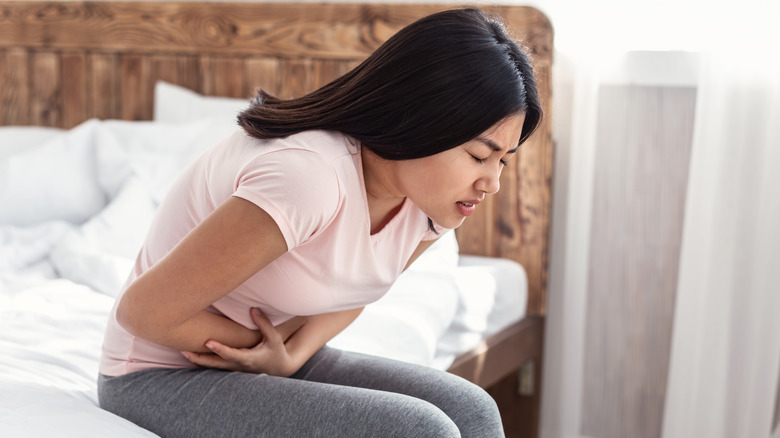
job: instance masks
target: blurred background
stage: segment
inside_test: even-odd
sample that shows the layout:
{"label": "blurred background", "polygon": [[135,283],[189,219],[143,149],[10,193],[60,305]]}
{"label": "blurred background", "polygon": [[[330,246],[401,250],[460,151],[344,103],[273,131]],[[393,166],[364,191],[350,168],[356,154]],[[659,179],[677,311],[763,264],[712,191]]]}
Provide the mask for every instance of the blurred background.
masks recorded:
{"label": "blurred background", "polygon": [[555,1],[529,1],[548,15],[555,30],[553,121],[556,132],[551,265],[542,405],[542,437],[626,437],[780,437],[780,172],[780,31],[780,1]]}

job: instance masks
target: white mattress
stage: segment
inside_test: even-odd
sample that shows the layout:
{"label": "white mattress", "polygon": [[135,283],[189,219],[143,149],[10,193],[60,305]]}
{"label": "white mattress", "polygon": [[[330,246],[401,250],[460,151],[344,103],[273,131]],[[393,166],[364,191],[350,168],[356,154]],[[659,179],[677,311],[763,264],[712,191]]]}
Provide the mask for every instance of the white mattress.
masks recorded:
{"label": "white mattress", "polygon": [[[153,436],[134,425],[97,408],[95,379],[103,329],[115,295],[130,268],[155,208],[174,175],[195,155],[234,128],[221,122],[200,120],[189,123],[90,121],[68,132],[36,128],[0,128],[0,333],[0,436],[33,437],[48,435],[67,436]],[[526,281],[522,266],[507,260],[458,256],[454,235],[447,234],[412,266],[384,298],[368,307],[354,324],[330,342],[333,346],[447,369],[456,355],[525,315]]]}

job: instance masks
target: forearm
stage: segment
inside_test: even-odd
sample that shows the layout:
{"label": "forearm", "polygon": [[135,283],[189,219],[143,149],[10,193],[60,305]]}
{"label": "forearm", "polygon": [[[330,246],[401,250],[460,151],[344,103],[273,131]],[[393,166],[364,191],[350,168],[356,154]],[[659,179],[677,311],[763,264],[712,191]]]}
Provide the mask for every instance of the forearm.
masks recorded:
{"label": "forearm", "polygon": [[306,323],[288,339],[285,345],[293,368],[293,372],[298,369],[329,341],[355,320],[364,308],[359,308],[344,311],[310,316],[306,318]]}
{"label": "forearm", "polygon": [[250,311],[250,316],[264,338],[260,343],[251,348],[233,348],[211,338],[206,344],[213,354],[200,354],[182,351],[191,362],[201,366],[247,372],[262,373],[277,376],[289,376],[295,372],[332,338],[352,322],[363,309],[358,309],[304,317],[296,317],[277,326],[273,326],[266,316],[255,308]]}
{"label": "forearm", "polygon": [[183,351],[202,352],[210,352],[205,346],[206,341],[213,340],[235,348],[249,348],[261,342],[261,331],[249,329],[225,317],[213,313],[206,310],[202,310],[175,327],[164,329],[139,328],[134,330],[129,330],[132,334],[163,346]]}

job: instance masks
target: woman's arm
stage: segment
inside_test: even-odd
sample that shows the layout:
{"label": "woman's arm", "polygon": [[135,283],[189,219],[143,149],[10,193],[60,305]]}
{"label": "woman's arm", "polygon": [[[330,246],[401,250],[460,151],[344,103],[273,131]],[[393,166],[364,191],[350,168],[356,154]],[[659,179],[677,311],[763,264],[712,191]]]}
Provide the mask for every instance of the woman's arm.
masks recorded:
{"label": "woman's arm", "polygon": [[117,310],[117,322],[131,334],[171,348],[187,351],[208,351],[204,345],[210,339],[235,347],[252,347],[260,341],[261,336],[259,331],[249,329],[229,319],[204,310],[210,305],[237,287],[258,271],[287,251],[286,243],[278,226],[264,210],[244,199],[231,197],[194,229],[167,255],[131,284],[120,299]]}
{"label": "woman's arm", "polygon": [[[252,348],[231,348],[215,340],[207,342],[206,346],[215,354],[198,354],[194,352],[183,352],[188,359],[194,363],[202,366],[283,376],[289,376],[300,368],[312,356],[330,340],[355,320],[363,309],[363,308],[311,316],[305,318],[305,323],[288,339],[279,329],[272,326],[265,316],[260,313],[258,309],[252,309],[251,317],[262,332],[263,342]],[[436,241],[434,240],[420,242],[407,263],[406,268]]]}
{"label": "woman's arm", "polygon": [[205,345],[215,354],[204,354],[189,352],[182,353],[195,364],[207,367],[257,373],[264,373],[277,376],[289,376],[297,370],[331,339],[349,325],[361,312],[362,308],[316,315],[306,317],[303,325],[288,338],[282,332],[279,327],[272,326],[270,322],[257,308],[252,308],[251,317],[262,333],[263,339],[259,344],[251,348],[232,348],[211,339]]}

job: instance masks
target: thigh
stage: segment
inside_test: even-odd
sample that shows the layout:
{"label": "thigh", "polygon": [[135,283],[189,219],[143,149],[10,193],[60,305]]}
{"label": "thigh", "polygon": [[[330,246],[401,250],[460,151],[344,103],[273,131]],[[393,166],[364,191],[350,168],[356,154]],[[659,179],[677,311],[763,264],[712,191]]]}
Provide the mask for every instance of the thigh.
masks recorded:
{"label": "thigh", "polygon": [[480,387],[462,378],[447,372],[424,366],[324,347],[300,370],[292,377],[297,379],[370,389],[406,395],[429,402],[444,412],[457,425],[463,437],[504,437],[500,415],[494,400]]}
{"label": "thigh", "polygon": [[181,370],[154,369],[115,377],[99,377],[99,397],[101,407],[127,419],[163,437],[302,437],[430,436],[435,437],[450,437],[459,435],[457,427],[443,412],[430,403],[406,395],[304,380],[200,368]]}

